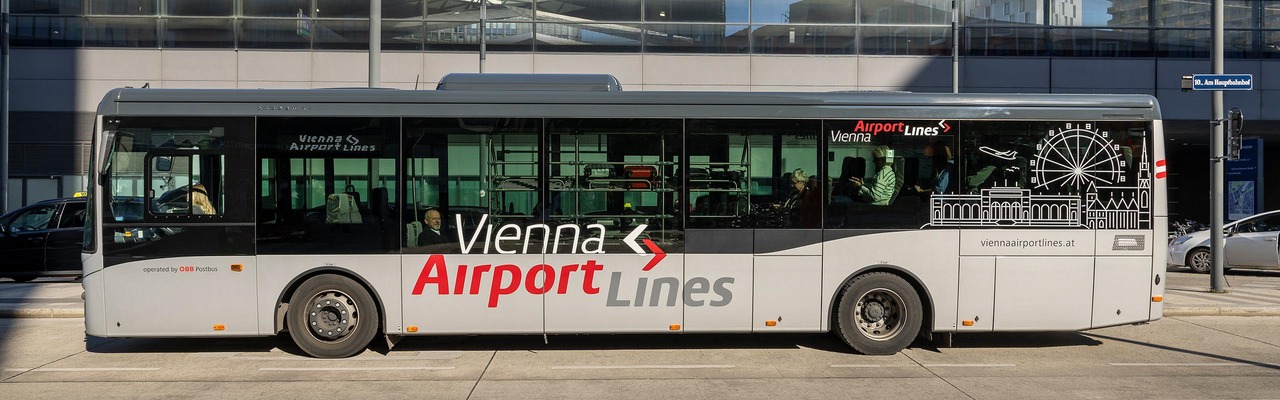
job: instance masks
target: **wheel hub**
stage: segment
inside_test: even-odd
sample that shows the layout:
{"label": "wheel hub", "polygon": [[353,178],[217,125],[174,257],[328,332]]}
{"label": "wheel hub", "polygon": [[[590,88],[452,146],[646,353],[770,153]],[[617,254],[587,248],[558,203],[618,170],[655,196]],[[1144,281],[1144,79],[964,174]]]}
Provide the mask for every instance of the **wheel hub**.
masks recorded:
{"label": "wheel hub", "polygon": [[326,291],[313,297],[308,312],[308,323],[310,331],[318,338],[323,340],[334,341],[340,340],[348,336],[354,329],[358,321],[357,311],[353,301],[343,293],[335,291]]}
{"label": "wheel hub", "polygon": [[884,318],[885,310],[883,305],[877,302],[873,302],[868,304],[863,310],[864,318],[871,321],[876,321]]}
{"label": "wheel hub", "polygon": [[869,339],[881,341],[894,338],[903,328],[904,317],[903,310],[905,303],[897,293],[885,288],[878,288],[869,291],[862,295],[855,305],[854,315],[855,323],[863,335]]}

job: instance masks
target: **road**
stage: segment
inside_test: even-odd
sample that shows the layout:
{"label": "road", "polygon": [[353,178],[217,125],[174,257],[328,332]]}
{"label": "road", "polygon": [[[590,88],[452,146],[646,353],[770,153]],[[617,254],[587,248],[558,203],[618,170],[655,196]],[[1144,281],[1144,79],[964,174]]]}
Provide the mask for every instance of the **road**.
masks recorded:
{"label": "road", "polygon": [[833,335],[623,335],[551,336],[547,345],[539,336],[485,336],[405,339],[390,352],[369,352],[347,360],[319,360],[302,357],[286,338],[250,339],[85,339],[82,318],[0,319],[0,392],[7,398],[217,398],[522,398],[884,398],[1279,398],[1280,390],[1280,317],[1175,317],[1144,325],[1116,327],[1077,333],[1017,333],[956,335],[949,348],[943,340],[921,341],[897,355],[874,357],[854,354]]}

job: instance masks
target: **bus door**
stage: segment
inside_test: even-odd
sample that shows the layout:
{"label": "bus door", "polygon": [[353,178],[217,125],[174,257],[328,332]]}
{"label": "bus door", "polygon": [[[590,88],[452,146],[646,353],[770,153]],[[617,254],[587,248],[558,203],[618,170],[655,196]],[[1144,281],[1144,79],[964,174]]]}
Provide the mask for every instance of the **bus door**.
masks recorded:
{"label": "bus door", "polygon": [[103,210],[104,284],[117,294],[108,297],[105,305],[107,332],[113,336],[148,335],[258,335],[259,329],[255,301],[257,297],[257,271],[254,254],[253,196],[241,188],[252,187],[252,119],[233,118],[136,118],[119,118],[115,143],[112,148],[100,205]]}

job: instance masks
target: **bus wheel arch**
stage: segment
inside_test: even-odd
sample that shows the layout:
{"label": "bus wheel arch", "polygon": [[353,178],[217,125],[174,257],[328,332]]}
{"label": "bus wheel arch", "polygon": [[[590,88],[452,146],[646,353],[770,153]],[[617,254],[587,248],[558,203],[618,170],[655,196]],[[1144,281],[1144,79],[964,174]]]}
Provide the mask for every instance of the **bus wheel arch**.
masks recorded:
{"label": "bus wheel arch", "polygon": [[289,282],[281,292],[276,301],[275,324],[275,334],[281,334],[288,331],[287,316],[290,300],[295,293],[305,282],[314,277],[329,274],[340,276],[353,280],[367,293],[371,296],[380,324],[376,328],[379,333],[386,332],[382,325],[386,322],[385,306],[381,296],[370,283],[358,274],[344,268],[332,266],[314,268],[298,275]]}
{"label": "bus wheel arch", "polygon": [[[830,328],[853,348],[865,354],[875,354],[879,355],[892,354],[908,346],[919,336],[929,336],[932,332],[932,324],[934,317],[934,302],[927,288],[918,277],[900,267],[891,265],[875,265],[866,267],[851,274],[841,283],[833,297],[830,310]],[[853,304],[864,299],[878,298],[887,300],[894,299],[903,305],[919,307],[918,311],[907,310],[911,315],[904,316],[903,322],[907,322],[919,318],[902,332],[894,331],[898,334],[907,333],[903,337],[896,336],[874,340],[892,342],[887,347],[880,343],[868,346],[865,339],[862,344],[855,344],[855,337],[851,336],[857,328],[849,322],[850,317],[841,311],[851,311]],[[881,290],[866,290],[867,283]],[[896,291],[890,282],[897,282]],[[859,288],[853,288],[856,281]],[[852,299],[855,295],[861,299]]]}

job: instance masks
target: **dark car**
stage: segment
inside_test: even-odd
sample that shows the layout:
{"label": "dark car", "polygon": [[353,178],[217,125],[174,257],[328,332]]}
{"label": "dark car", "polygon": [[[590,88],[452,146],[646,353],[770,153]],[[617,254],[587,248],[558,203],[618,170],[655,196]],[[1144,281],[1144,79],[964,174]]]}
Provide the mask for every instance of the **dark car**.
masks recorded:
{"label": "dark car", "polygon": [[8,277],[20,282],[28,281],[43,276],[79,276],[81,272],[81,262],[80,258],[86,213],[86,201],[82,196],[41,201],[0,216],[0,277]]}

